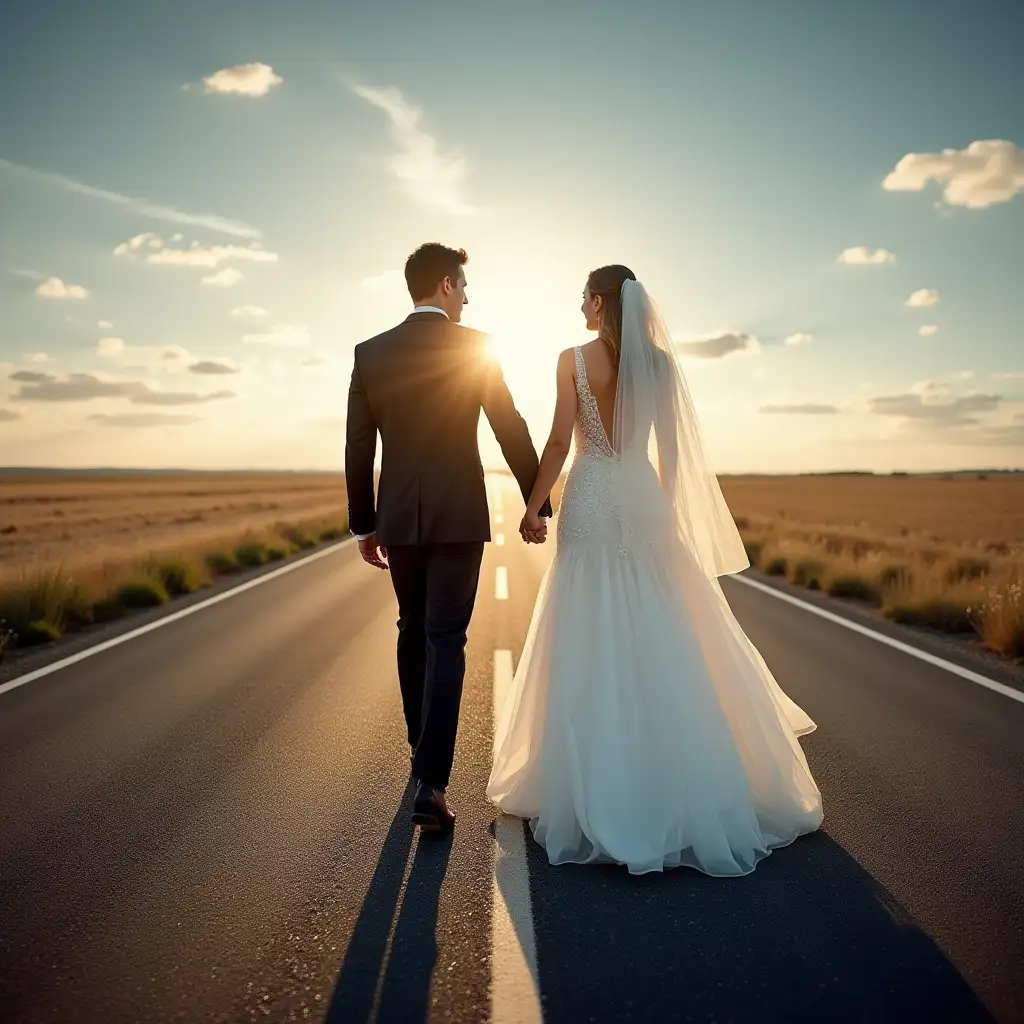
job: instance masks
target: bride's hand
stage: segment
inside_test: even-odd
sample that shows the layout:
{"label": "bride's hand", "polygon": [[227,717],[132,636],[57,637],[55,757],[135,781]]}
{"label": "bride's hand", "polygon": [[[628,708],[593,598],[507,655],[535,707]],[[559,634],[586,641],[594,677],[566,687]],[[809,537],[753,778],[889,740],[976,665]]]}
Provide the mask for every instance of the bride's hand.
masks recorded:
{"label": "bride's hand", "polygon": [[521,522],[519,530],[522,538],[526,543],[542,543],[546,540],[547,526],[540,516],[527,510]]}

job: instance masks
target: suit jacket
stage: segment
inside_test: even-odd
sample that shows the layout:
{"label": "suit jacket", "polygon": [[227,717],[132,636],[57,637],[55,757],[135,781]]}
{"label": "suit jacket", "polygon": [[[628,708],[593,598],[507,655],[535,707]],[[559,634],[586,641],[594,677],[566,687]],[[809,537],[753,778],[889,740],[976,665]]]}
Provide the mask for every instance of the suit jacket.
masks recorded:
{"label": "suit jacket", "polygon": [[[485,413],[525,499],[530,496],[539,463],[526,423],[516,410],[499,365],[488,350],[487,336],[453,323],[440,313],[415,313],[398,326],[357,346],[349,394],[345,467],[351,530],[357,534],[376,533],[379,543],[389,546],[490,541],[490,518],[478,442],[478,427],[481,408]],[[382,443],[382,462],[376,502],[374,496],[374,464],[378,432]],[[548,503],[543,514],[552,514]]]}

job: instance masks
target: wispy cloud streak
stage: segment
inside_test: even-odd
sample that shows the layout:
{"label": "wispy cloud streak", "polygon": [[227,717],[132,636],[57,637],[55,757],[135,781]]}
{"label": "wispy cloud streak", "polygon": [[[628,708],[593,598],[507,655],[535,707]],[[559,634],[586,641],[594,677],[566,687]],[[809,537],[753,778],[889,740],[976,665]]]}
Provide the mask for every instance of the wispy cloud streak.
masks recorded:
{"label": "wispy cloud streak", "polygon": [[244,222],[236,221],[213,214],[192,214],[166,205],[150,202],[89,185],[56,173],[38,170],[0,158],[0,171],[23,175],[66,191],[105,201],[120,206],[137,214],[173,223],[195,226],[243,238],[259,238],[262,234],[257,228]]}
{"label": "wispy cloud streak", "polygon": [[438,141],[421,127],[423,111],[408,101],[398,88],[378,88],[350,82],[352,92],[384,112],[389,118],[392,138],[398,147],[398,152],[389,159],[387,165],[392,173],[414,199],[423,205],[439,208],[457,216],[470,216],[480,212],[462,198],[462,187],[468,172],[468,162],[462,157],[442,154]]}

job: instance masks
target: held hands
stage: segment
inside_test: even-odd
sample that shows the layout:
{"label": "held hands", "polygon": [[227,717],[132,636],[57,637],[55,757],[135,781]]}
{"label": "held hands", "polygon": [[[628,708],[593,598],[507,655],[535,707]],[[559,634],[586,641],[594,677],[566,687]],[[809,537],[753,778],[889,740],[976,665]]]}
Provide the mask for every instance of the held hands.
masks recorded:
{"label": "held hands", "polygon": [[541,544],[545,542],[547,535],[547,523],[536,513],[532,512],[528,509],[520,524],[519,531],[524,542],[528,544],[532,543]]}

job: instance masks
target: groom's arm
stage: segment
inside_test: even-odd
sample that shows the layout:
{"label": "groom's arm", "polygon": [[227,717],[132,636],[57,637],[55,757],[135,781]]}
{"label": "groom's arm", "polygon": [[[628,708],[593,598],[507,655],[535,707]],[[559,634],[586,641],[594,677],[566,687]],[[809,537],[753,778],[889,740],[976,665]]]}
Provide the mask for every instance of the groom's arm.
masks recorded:
{"label": "groom's arm", "polygon": [[[484,371],[485,375],[482,402],[482,406],[507,463],[519,485],[525,501],[529,500],[537,474],[539,460],[526,423],[517,410],[502,373],[500,365],[495,358],[487,358]],[[549,499],[540,511],[541,517],[549,517],[553,514]]]}
{"label": "groom's arm", "polygon": [[377,425],[365,389],[359,367],[358,353],[353,368],[348,399],[345,457],[345,475],[348,497],[350,530],[359,537],[374,533],[376,529],[376,518],[373,475],[377,438]]}

